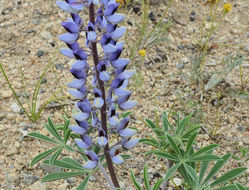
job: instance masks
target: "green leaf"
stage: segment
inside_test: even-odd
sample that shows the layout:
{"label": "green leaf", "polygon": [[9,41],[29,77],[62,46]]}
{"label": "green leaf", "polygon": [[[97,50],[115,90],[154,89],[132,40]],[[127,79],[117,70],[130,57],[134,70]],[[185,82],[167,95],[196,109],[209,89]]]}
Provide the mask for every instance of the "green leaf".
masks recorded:
{"label": "green leaf", "polygon": [[149,180],[148,175],[148,167],[146,163],[143,170],[143,176],[146,189],[146,190],[150,190]]}
{"label": "green leaf", "polygon": [[231,180],[235,178],[240,175],[248,169],[245,167],[239,167],[241,168],[237,168],[230,171],[225,174],[217,179],[212,183],[211,184],[210,186],[213,187],[220,184],[225,182],[229,180]]}
{"label": "green leaf", "polygon": [[48,118],[48,124],[45,124],[45,126],[52,135],[60,141],[62,142],[62,139],[59,134],[55,127],[50,118]]}
{"label": "green leaf", "polygon": [[221,158],[224,159],[215,163],[215,164],[210,171],[208,175],[204,181],[202,185],[204,185],[218,172],[225,164],[229,159],[230,159],[231,155],[230,153],[225,155]]}
{"label": "green leaf", "polygon": [[184,134],[183,133],[187,126],[193,114],[193,112],[188,115],[188,116],[181,120],[180,125],[179,123],[180,126],[180,130],[181,128],[180,133],[180,134]]}
{"label": "green leaf", "polygon": [[154,131],[155,131],[155,132],[159,137],[161,134],[161,133],[157,131],[154,130],[159,128],[154,124],[156,123],[154,123],[150,120],[149,119],[145,119],[145,124],[149,127]]}
{"label": "green leaf", "polygon": [[69,138],[71,133],[71,129],[67,129],[64,136],[64,143],[66,144]]}
{"label": "green leaf", "polygon": [[82,165],[78,162],[75,160],[68,157],[66,157],[61,160],[63,161],[75,166],[75,167],[82,168]]}
{"label": "green leaf", "polygon": [[168,117],[166,113],[167,112],[163,112],[163,123],[164,129],[167,133],[168,132],[168,128],[169,126],[174,133],[175,131],[173,127],[170,123],[168,119]]}
{"label": "green leaf", "polygon": [[233,184],[231,185],[230,185],[222,187],[215,189],[216,190],[240,190]]}
{"label": "green leaf", "polygon": [[53,166],[54,161],[56,160],[61,153],[63,149],[63,147],[61,147],[58,151],[53,154],[49,161],[49,165],[52,166]]}
{"label": "green leaf", "polygon": [[176,123],[177,125],[176,134],[178,135],[181,129],[180,126],[180,115],[178,111],[177,113],[177,119]]}
{"label": "green leaf", "polygon": [[[78,170],[85,170],[82,166],[80,167],[76,167],[76,166],[64,161],[60,160],[55,160],[53,164],[53,166],[54,166],[67,169]],[[49,160],[46,160],[42,163],[49,165]]]}
{"label": "green leaf", "polygon": [[152,151],[150,152],[160,157],[171,160],[178,161],[179,161],[179,158],[174,156],[170,154],[164,153],[166,152],[158,151]]}
{"label": "green leaf", "polygon": [[190,138],[187,144],[186,151],[185,155],[186,154],[187,155],[193,144],[196,137],[198,133],[194,133]]}
{"label": "green leaf", "polygon": [[139,190],[143,190],[143,189],[139,184],[136,179],[134,174],[132,170],[131,172],[131,175],[133,183],[134,184],[136,189]]}
{"label": "green leaf", "polygon": [[131,155],[123,154],[121,155],[120,156],[125,160],[132,158],[132,156]]}
{"label": "green leaf", "polygon": [[127,118],[130,114],[131,116],[132,112],[127,112],[121,115],[122,118]]}
{"label": "green leaf", "polygon": [[160,188],[161,182],[162,184],[163,179],[159,179],[154,185],[152,188],[152,190],[159,190]]}
{"label": "green leaf", "polygon": [[198,157],[190,158],[187,159],[187,162],[202,162],[213,161],[222,160],[221,158],[215,155],[211,154],[206,154]]}
{"label": "green leaf", "polygon": [[[201,183],[201,182],[209,165],[210,162],[208,161],[206,162],[202,162],[201,165],[199,177],[199,181],[198,181],[200,185]],[[209,151],[205,154],[212,154],[213,152],[213,150]]]}
{"label": "green leaf", "polygon": [[218,146],[218,144],[212,144],[210,145],[209,145],[198,150],[198,151],[191,155],[192,156],[188,159],[192,159],[198,156],[211,150],[212,150]]}
{"label": "green leaf", "polygon": [[168,140],[171,146],[176,153],[181,157],[182,155],[179,148],[178,147],[173,139],[174,138],[169,135],[167,135]]}
{"label": "green leaf", "polygon": [[58,147],[60,146],[56,147],[47,151],[46,151],[42,153],[41,153],[34,158],[32,159],[31,163],[31,167],[38,162],[49,155],[61,147]]}
{"label": "green leaf", "polygon": [[178,162],[180,163],[178,163],[167,170],[167,171],[165,175],[164,180],[167,182],[169,178],[173,175],[182,163]]}
{"label": "green leaf", "polygon": [[182,138],[186,138],[190,135],[192,135],[190,134],[196,131],[198,131],[201,126],[199,125],[196,126],[190,127],[189,130],[186,131],[182,136]]}
{"label": "green leaf", "polygon": [[196,183],[198,180],[198,176],[197,178],[196,172],[193,168],[186,163],[183,163],[184,167],[187,172]]}
{"label": "green leaf", "polygon": [[63,128],[63,132],[64,138],[66,135],[66,133],[69,128],[68,128],[70,121],[68,120],[66,120],[64,125]]}
{"label": "green leaf", "polygon": [[139,142],[142,143],[153,146],[153,147],[158,148],[159,147],[159,143],[154,141],[155,140],[149,139],[140,139]]}
{"label": "green leaf", "polygon": [[33,133],[29,133],[28,136],[42,140],[56,144],[60,144],[60,143],[44,135],[38,133],[32,132]]}
{"label": "green leaf", "polygon": [[76,190],[86,190],[88,182],[89,182],[90,174],[88,175],[87,176],[81,183],[77,188]]}
{"label": "green leaf", "polygon": [[235,183],[235,187],[236,186],[238,190],[247,190],[247,188],[242,185],[238,183]]}
{"label": "green leaf", "polygon": [[88,171],[80,171],[78,172],[59,172],[51,173],[45,176],[42,180],[42,182],[54,181],[56,180],[65,179],[78,176],[88,173],[90,172]]}

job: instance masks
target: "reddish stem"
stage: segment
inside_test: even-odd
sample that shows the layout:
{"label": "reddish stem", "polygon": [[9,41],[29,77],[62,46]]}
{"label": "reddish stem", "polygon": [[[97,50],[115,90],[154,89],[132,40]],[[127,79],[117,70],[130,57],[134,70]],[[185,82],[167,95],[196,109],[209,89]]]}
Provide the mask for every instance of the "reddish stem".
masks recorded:
{"label": "reddish stem", "polygon": [[[104,82],[100,80],[99,73],[99,71],[97,71],[97,66],[99,62],[99,58],[97,49],[97,45],[96,42],[92,42],[91,45],[93,57],[96,73],[98,83],[100,90],[102,93],[102,97],[104,101],[104,103],[101,109],[101,125],[105,133],[106,138],[108,139],[107,122],[107,114],[106,110],[107,108],[105,94],[105,89]],[[109,144],[107,144],[104,149],[105,156],[109,172],[113,183],[115,187],[120,187],[115,172],[110,154],[109,155],[110,147],[109,149]],[[89,8],[89,10],[90,22],[94,24],[95,22],[95,16],[94,5],[92,2]]]}

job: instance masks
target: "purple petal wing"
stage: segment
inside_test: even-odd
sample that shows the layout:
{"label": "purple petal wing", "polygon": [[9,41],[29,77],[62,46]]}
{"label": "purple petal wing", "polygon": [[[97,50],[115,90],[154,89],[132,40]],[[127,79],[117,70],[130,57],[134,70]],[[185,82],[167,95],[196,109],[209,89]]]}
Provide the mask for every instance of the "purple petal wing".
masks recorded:
{"label": "purple petal wing", "polygon": [[119,105],[119,107],[123,110],[127,110],[132,108],[137,105],[137,102],[135,101],[129,101],[125,102]]}
{"label": "purple petal wing", "polygon": [[78,34],[76,33],[66,33],[59,36],[59,38],[60,40],[69,44],[73,44],[78,38]]}
{"label": "purple petal wing", "polygon": [[68,12],[72,9],[71,8],[67,2],[63,1],[56,1],[57,6],[59,7],[63,10]]}
{"label": "purple petal wing", "polygon": [[130,60],[128,59],[122,58],[120,58],[112,62],[112,65],[117,68],[122,68],[126,66],[126,65],[130,63]]}
{"label": "purple petal wing", "polygon": [[77,125],[72,126],[68,127],[74,132],[78,134],[82,134],[81,135],[85,133],[87,130],[84,128]]}
{"label": "purple petal wing", "polygon": [[119,155],[115,155],[117,156],[112,157],[112,161],[116,164],[120,164],[124,162],[123,158]]}
{"label": "purple petal wing", "polygon": [[98,137],[98,144],[101,146],[105,146],[108,142],[109,141],[105,138],[107,137],[101,136],[103,137]]}
{"label": "purple petal wing", "polygon": [[81,99],[85,97],[85,94],[76,89],[70,89],[68,90],[71,95],[78,99]]}
{"label": "purple petal wing", "polygon": [[136,130],[127,128],[125,129],[124,129],[119,132],[120,136],[125,137],[123,138],[128,138],[136,134]]}
{"label": "purple petal wing", "polygon": [[64,55],[70,58],[75,58],[75,57],[72,50],[70,49],[60,49],[60,52]]}
{"label": "purple petal wing", "polygon": [[80,88],[85,84],[85,80],[83,79],[76,79],[74,80],[66,86],[69,86],[67,87],[79,89]]}
{"label": "purple petal wing", "polygon": [[126,27],[121,27],[119,28],[118,28],[113,32],[110,34],[112,39],[117,40],[123,36],[126,31]]}
{"label": "purple petal wing", "polygon": [[106,17],[108,21],[112,23],[113,24],[117,24],[123,21],[125,17],[123,14],[120,14],[116,13],[118,14],[114,14],[110,16],[108,16]]}
{"label": "purple petal wing", "polygon": [[100,72],[100,79],[104,82],[108,82],[110,80],[110,76],[108,72],[104,71],[102,72]]}
{"label": "purple petal wing", "polygon": [[130,139],[129,141],[124,143],[123,146],[128,149],[130,149],[134,147],[139,141],[139,139]]}
{"label": "purple petal wing", "polygon": [[114,89],[114,93],[118,96],[125,96],[129,94],[131,92],[125,88],[121,87],[119,88]]}
{"label": "purple petal wing", "polygon": [[108,54],[113,53],[116,51],[117,51],[117,50],[116,46],[113,45],[109,43],[109,44],[103,46],[103,48],[104,52]]}
{"label": "purple petal wing", "polygon": [[87,119],[88,119],[89,115],[89,113],[80,112],[80,113],[73,115],[73,117],[74,119],[79,121],[83,121]]}
{"label": "purple petal wing", "polygon": [[72,65],[72,69],[79,70],[84,69],[86,67],[87,63],[84,61],[79,60],[77,61]]}
{"label": "purple petal wing", "polygon": [[134,70],[125,70],[125,71],[119,74],[118,77],[119,78],[124,79],[128,79],[132,77],[135,72]]}
{"label": "purple petal wing", "polygon": [[98,162],[97,161],[93,161],[89,160],[84,166],[83,164],[83,168],[88,169],[90,170],[95,168],[97,166]]}
{"label": "purple petal wing", "polygon": [[87,144],[81,139],[75,139],[75,142],[80,148],[87,149],[91,147]]}

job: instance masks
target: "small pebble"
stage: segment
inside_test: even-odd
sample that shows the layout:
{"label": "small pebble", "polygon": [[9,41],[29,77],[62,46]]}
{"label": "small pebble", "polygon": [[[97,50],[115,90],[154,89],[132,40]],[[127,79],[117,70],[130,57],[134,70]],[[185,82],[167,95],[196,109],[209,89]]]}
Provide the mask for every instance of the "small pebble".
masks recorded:
{"label": "small pebble", "polygon": [[193,21],[195,20],[195,16],[196,14],[194,10],[193,10],[190,15],[190,21],[194,22]]}
{"label": "small pebble", "polygon": [[19,113],[21,110],[20,106],[16,103],[14,101],[10,106],[11,110],[16,113]]}
{"label": "small pebble", "polygon": [[42,50],[38,50],[37,53],[37,57],[40,57],[44,55],[44,52]]}

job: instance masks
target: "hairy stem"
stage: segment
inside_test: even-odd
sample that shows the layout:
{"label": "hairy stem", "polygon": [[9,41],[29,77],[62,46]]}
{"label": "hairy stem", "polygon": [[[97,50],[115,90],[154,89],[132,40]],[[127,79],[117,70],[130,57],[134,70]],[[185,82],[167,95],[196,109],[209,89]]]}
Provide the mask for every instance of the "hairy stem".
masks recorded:
{"label": "hairy stem", "polygon": [[[96,42],[92,42],[91,45],[93,57],[96,73],[99,88],[103,95],[102,96],[104,103],[101,109],[101,125],[105,133],[106,138],[108,139],[107,122],[107,115],[106,111],[107,107],[105,95],[105,89],[104,82],[100,80],[99,73],[97,70],[97,66],[99,62],[99,58],[97,50],[97,46]],[[109,144],[107,144],[104,149],[105,156],[109,172],[113,183],[115,187],[120,187],[115,172],[110,154],[109,153],[110,147],[109,149]],[[94,5],[92,2],[89,9],[90,22],[94,24],[95,22],[95,16]]]}

